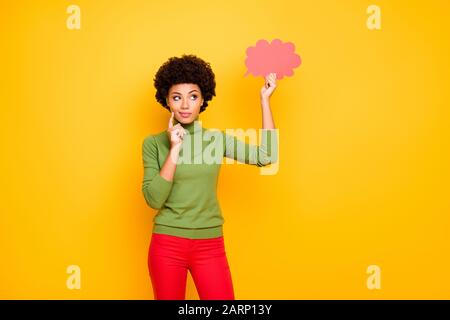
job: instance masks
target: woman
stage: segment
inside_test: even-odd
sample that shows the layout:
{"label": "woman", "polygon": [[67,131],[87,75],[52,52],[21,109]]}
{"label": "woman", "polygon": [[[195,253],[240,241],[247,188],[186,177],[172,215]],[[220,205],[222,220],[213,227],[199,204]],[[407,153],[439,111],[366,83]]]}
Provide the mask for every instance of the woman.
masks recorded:
{"label": "woman", "polygon": [[[221,162],[201,161],[213,144],[216,150],[220,150],[219,155],[220,160],[226,157],[257,166],[264,166],[276,161],[277,155],[276,141],[277,137],[269,103],[269,99],[276,86],[275,74],[266,75],[265,84],[260,93],[263,120],[262,141],[260,145],[247,144],[222,131],[212,131],[201,126],[198,115],[205,110],[215,93],[215,77],[209,63],[193,55],[184,55],[180,58],[172,57],[159,68],[154,80],[157,101],[165,108],[171,112],[167,130],[145,137],[142,148],[144,169],[142,189],[147,204],[158,211],[155,217],[148,259],[148,263],[155,299],[185,300],[187,271],[190,271],[201,300],[235,300],[231,275],[225,251],[222,225],[224,221],[219,203],[216,197],[216,188]],[[199,135],[203,135],[216,133],[215,139],[195,139]],[[200,141],[200,146],[195,147],[193,141]],[[185,161],[179,161],[182,153]]]}

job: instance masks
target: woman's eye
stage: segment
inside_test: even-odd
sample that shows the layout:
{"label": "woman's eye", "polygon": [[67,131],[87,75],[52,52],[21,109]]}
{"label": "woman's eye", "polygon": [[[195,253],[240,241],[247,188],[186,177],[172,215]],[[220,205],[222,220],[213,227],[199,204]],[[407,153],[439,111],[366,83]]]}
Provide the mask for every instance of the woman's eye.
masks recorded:
{"label": "woman's eye", "polygon": [[[175,101],[179,101],[180,96],[179,98],[179,96],[174,96],[173,99]],[[197,99],[198,96],[196,95],[194,95],[190,97],[194,100]]]}

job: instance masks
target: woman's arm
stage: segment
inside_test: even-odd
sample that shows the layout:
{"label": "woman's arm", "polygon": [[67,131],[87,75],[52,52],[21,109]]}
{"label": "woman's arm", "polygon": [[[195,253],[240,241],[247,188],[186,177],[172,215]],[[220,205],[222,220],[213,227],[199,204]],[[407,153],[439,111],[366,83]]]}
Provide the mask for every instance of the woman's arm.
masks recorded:
{"label": "woman's arm", "polygon": [[160,171],[160,175],[165,179],[169,181],[172,181],[176,170],[176,165],[179,155],[180,147],[172,147],[174,148],[170,148],[170,150],[166,159]]}
{"label": "woman's arm", "polygon": [[156,140],[154,136],[150,136],[143,140],[142,152],[144,171],[144,175],[142,185],[142,192],[149,207],[156,209],[161,209],[168,197],[170,193],[173,183],[164,178],[160,175],[160,169],[158,159],[158,149]]}
{"label": "woman's arm", "polygon": [[262,128],[265,129],[275,129],[275,126],[271,110],[270,103],[269,99],[262,99],[261,97],[262,118]]}
{"label": "woman's arm", "polygon": [[260,95],[260,99],[262,111],[262,129],[275,129],[275,126],[270,106],[270,98],[276,87],[276,73],[272,73],[265,77],[265,83],[261,90]]}
{"label": "woman's arm", "polygon": [[265,77],[265,83],[263,89],[261,87],[260,98],[262,113],[262,130],[261,143],[258,145],[248,144],[240,140],[235,136],[224,133],[224,156],[238,161],[239,162],[259,166],[264,166],[278,161],[278,131],[275,127],[270,105],[270,98],[276,87],[276,74],[270,74]]}
{"label": "woman's arm", "polygon": [[158,150],[156,141],[154,137],[150,136],[143,141],[142,151],[144,170],[144,176],[142,186],[142,191],[147,204],[152,208],[157,209],[161,209],[169,196],[173,183],[173,179],[179,154],[182,139],[185,133],[184,129],[178,124],[174,127],[172,122],[173,118],[173,112],[169,122],[169,127],[167,131],[170,136],[170,150],[166,159],[161,169],[159,168],[158,157]]}

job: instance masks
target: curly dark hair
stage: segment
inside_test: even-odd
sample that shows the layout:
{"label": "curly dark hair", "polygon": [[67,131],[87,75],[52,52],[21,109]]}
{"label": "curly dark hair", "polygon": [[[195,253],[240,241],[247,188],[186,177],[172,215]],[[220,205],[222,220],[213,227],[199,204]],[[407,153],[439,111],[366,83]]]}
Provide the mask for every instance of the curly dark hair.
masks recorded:
{"label": "curly dark hair", "polygon": [[155,95],[156,99],[162,106],[170,111],[166,101],[167,96],[172,85],[184,83],[190,83],[197,84],[201,91],[204,102],[200,109],[200,113],[204,111],[208,105],[208,103],[215,95],[215,76],[211,68],[210,64],[194,55],[189,55],[183,54],[181,58],[177,57],[172,57],[161,66],[157,72],[154,79],[154,85],[157,91]]}

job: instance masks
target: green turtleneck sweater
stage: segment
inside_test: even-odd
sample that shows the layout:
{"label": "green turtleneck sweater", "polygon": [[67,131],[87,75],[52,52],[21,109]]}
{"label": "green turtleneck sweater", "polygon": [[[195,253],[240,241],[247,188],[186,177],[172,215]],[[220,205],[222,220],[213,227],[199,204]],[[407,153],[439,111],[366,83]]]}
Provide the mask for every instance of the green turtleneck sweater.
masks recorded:
{"label": "green turtleneck sweater", "polygon": [[[198,118],[189,124],[181,124],[188,133],[184,136],[173,180],[169,181],[160,175],[160,171],[168,155],[170,147],[170,141],[166,130],[156,134],[147,136],[143,141],[142,150],[144,172],[142,191],[147,204],[158,211],[154,218],[153,232],[195,239],[219,237],[223,235],[222,227],[224,220],[216,192],[219,173],[223,157],[258,166],[264,166],[277,161],[278,157],[278,144],[277,129],[262,129],[261,141],[259,145],[248,144],[221,130],[212,130],[202,127],[201,122]],[[174,125],[180,123],[174,118]]]}

